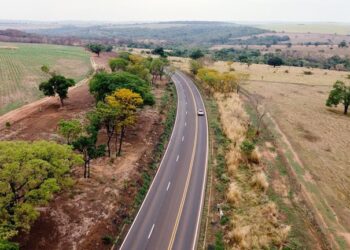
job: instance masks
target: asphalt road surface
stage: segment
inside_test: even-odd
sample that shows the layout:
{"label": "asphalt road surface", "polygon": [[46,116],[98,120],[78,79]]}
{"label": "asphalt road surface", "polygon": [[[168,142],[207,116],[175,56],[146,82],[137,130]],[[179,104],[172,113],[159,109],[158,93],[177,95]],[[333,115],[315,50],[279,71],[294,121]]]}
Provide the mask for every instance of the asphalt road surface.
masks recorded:
{"label": "asphalt road surface", "polygon": [[172,249],[185,250],[191,250],[196,248],[199,232],[202,209],[204,200],[208,155],[208,129],[207,116],[197,116],[198,109],[205,110],[204,104],[200,94],[196,87],[190,78],[180,72],[176,72],[172,78],[177,90],[178,100],[177,116],[170,141],[168,147],[147,195],[123,243],[120,249],[125,250],[141,250],[145,249],[156,250],[168,250]]}

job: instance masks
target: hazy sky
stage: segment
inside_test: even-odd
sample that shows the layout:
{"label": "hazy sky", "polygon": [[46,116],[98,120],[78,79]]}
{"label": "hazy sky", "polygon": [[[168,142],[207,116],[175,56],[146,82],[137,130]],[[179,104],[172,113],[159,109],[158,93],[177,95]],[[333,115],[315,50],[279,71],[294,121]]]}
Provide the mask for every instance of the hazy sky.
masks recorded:
{"label": "hazy sky", "polygon": [[0,19],[43,20],[84,20],[117,21],[152,21],[175,20],[212,20],[235,21],[321,21],[350,22],[350,0],[0,0]]}

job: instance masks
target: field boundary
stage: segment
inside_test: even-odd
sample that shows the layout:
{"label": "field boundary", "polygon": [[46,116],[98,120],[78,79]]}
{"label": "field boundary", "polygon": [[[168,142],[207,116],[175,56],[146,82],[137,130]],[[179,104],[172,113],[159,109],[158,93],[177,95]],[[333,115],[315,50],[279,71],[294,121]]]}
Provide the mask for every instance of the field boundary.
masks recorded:
{"label": "field boundary", "polygon": [[[307,219],[310,221],[317,231],[318,237],[322,243],[323,249],[340,249],[332,233],[327,232],[327,230],[330,230],[323,217],[318,210],[314,205],[310,196],[304,184],[300,181],[291,161],[296,161],[304,170],[304,165],[290,143],[287,136],[283,133],[278,124],[268,111],[266,116],[275,128],[271,128],[271,126],[265,121],[263,121],[263,125],[269,130],[275,131],[281,138],[281,139],[276,138],[276,140],[274,143],[282,160],[285,164],[292,187],[296,193],[300,195],[302,199],[300,202],[302,206],[300,206],[303,212],[307,215]],[[247,90],[241,87],[240,94],[245,97],[246,101],[251,105],[255,99]],[[287,158],[284,153],[282,149],[281,142],[284,143],[292,154],[292,159]]]}

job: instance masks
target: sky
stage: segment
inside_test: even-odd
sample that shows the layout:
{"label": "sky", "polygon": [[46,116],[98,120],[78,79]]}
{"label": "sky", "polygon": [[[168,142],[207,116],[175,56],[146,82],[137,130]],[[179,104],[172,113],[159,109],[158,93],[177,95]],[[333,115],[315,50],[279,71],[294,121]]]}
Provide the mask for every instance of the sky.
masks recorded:
{"label": "sky", "polygon": [[190,20],[231,21],[242,21],[261,22],[274,21],[297,22],[346,22],[350,23],[350,0],[0,0],[0,19],[5,20],[23,20],[54,21],[71,20],[123,22],[134,21],[157,21]]}

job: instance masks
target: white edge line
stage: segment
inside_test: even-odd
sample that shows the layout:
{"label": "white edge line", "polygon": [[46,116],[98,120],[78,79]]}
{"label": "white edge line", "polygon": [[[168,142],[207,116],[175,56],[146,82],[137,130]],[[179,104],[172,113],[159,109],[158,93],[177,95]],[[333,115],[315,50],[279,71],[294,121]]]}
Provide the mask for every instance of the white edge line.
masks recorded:
{"label": "white edge line", "polygon": [[153,224],[149,234],[148,236],[148,240],[150,238],[153,232],[155,225],[156,224]]}
{"label": "white edge line", "polygon": [[[163,162],[167,154],[169,147],[169,146],[171,143],[173,141],[175,128],[178,122],[179,112],[179,94],[178,96],[179,91],[178,86],[174,83],[177,93],[177,109],[175,121],[170,139],[168,143],[168,145],[158,169],[156,174],[148,191],[136,216],[125,238],[124,239],[122,244],[120,248],[119,247],[120,250],[122,249],[126,239],[127,239],[129,234],[133,227],[145,203],[149,194],[150,189],[151,190],[154,183],[160,170],[163,165]],[[115,245],[113,245],[111,249],[112,250],[114,249]]]}
{"label": "white edge line", "polygon": [[182,138],[182,143],[184,140],[184,135]]}
{"label": "white edge line", "polygon": [[166,190],[168,191],[170,187],[171,183],[169,180],[169,182]]}
{"label": "white edge line", "polygon": [[179,159],[179,155],[177,155],[176,161],[177,163]]}
{"label": "white edge line", "polygon": [[[200,212],[197,221],[196,228],[195,239],[193,243],[192,249],[194,250],[196,249],[197,241],[197,240],[199,236],[199,229],[202,213],[203,208],[204,204],[204,198],[206,189],[207,177],[208,160],[209,142],[209,134],[208,119],[207,114],[206,116],[206,120],[207,134],[207,144],[206,161],[206,165],[205,170],[204,179],[201,197],[200,208]],[[197,92],[198,92],[206,115],[206,107],[201,95],[195,84],[193,83]],[[183,78],[185,77],[180,76]]]}

